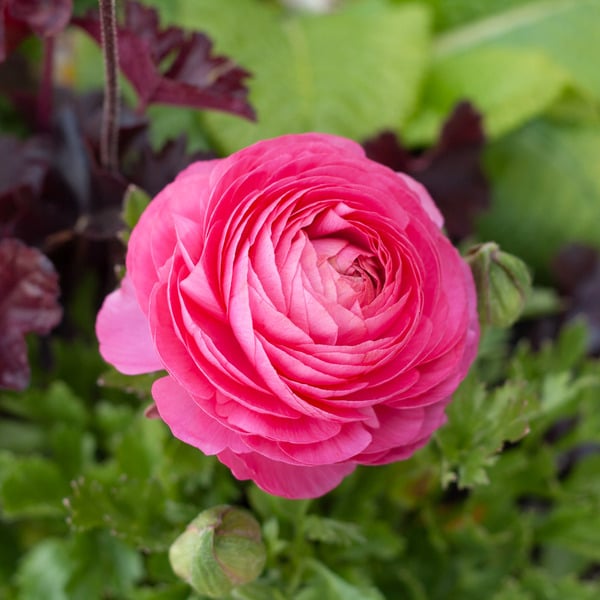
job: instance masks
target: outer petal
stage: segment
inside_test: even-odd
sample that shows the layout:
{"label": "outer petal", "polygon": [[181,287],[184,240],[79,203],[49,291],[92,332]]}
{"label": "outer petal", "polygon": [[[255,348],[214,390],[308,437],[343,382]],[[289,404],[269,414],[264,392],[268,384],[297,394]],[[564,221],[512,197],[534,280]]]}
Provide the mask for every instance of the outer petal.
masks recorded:
{"label": "outer petal", "polygon": [[157,353],[152,339],[148,322],[138,303],[133,287],[129,278],[125,276],[119,288],[107,296],[99,312],[96,323],[96,333],[100,343],[100,352],[105,361],[113,365],[124,374],[133,375],[165,369]]}
{"label": "outer petal", "polygon": [[269,493],[291,499],[315,498],[332,490],[348,475],[356,468],[354,463],[346,463],[313,467],[306,467],[287,464],[272,460],[255,453],[237,455],[227,449],[218,455],[219,460],[229,467],[236,478],[241,480],[252,479],[260,488]]}
{"label": "outer petal", "polygon": [[409,189],[415,193],[422,207],[436,225],[440,228],[443,226],[444,222],[443,216],[437,207],[424,186],[409,176],[403,173],[398,173],[398,176],[402,178],[402,179]]}
{"label": "outer petal", "polygon": [[203,411],[190,395],[177,382],[173,377],[168,376],[158,380],[153,384],[152,393],[160,416],[170,428],[174,436],[188,444],[198,448],[207,455],[214,455],[227,448],[231,448],[237,451],[249,451],[238,434],[233,432],[222,425]]}

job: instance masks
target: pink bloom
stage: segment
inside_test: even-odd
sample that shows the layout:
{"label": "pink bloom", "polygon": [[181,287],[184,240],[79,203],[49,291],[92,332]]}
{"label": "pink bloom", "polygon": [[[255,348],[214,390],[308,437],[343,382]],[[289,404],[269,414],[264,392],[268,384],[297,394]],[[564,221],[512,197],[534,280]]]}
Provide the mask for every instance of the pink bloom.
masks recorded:
{"label": "pink bloom", "polygon": [[153,200],[131,235],[127,257],[127,275],[120,288],[107,298],[96,322],[102,356],[124,373],[133,374],[165,369],[168,375],[154,383],[153,394],[160,415],[178,438],[219,459],[240,479],[250,479],[267,492],[290,498],[316,497],[332,489],[359,464],[375,465],[408,458],[445,422],[444,408],[475,357],[478,338],[474,285],[468,267],[441,231],[442,217],[422,185],[366,158],[359,144],[323,133],[285,136],[257,143],[225,159],[196,163],[185,170]]}

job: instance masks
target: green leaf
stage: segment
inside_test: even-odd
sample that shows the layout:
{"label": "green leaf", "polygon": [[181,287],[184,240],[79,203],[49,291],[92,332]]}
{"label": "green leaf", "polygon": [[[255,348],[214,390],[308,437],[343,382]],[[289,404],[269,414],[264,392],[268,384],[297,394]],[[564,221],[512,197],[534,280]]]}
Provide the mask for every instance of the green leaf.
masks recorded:
{"label": "green leaf", "polygon": [[140,555],[122,542],[105,531],[95,531],[76,536],[71,542],[69,550],[69,556],[72,563],[70,577],[66,588],[69,600],[89,600],[94,598],[113,597],[128,597],[128,593],[134,585],[143,575],[143,565]]}
{"label": "green leaf", "polygon": [[145,191],[131,183],[127,188],[123,202],[122,218],[128,230],[121,233],[121,238],[126,244],[130,235],[130,231],[134,228],[142,214],[150,202],[152,200]]}
{"label": "green leaf", "polygon": [[469,51],[480,50],[488,46],[536,49],[544,52],[548,57],[572,76],[582,88],[600,98],[600,71],[594,61],[585,58],[600,54],[600,36],[598,36],[598,23],[600,19],[600,2],[596,0],[548,0],[522,5],[498,15],[452,31],[438,38],[435,48],[436,57],[445,57]]}
{"label": "green leaf", "polygon": [[445,120],[457,103],[465,99],[471,101],[483,116],[484,129],[490,138],[494,139],[522,125],[548,108],[568,89],[570,78],[568,73],[549,59],[545,54],[535,50],[494,47],[484,47],[456,55],[438,57],[434,62],[424,88],[420,111],[401,133],[406,142],[415,145],[424,145],[434,143]]}
{"label": "green leaf", "polygon": [[540,529],[538,533],[540,542],[560,545],[574,552],[595,561],[600,561],[600,548],[598,541],[600,534],[600,518],[598,498],[596,502],[574,502],[566,503],[554,511],[548,520]]}
{"label": "green leaf", "polygon": [[477,0],[422,0],[434,9],[435,21],[436,29],[443,30],[454,28],[459,25],[478,20],[495,14],[502,13],[511,8],[524,5],[529,2],[534,2],[539,0],[496,0],[484,2]]}
{"label": "green leaf", "polygon": [[25,555],[19,566],[16,577],[20,593],[19,600],[71,600],[65,590],[72,568],[68,542],[62,539],[47,539],[32,547],[29,553]]}
{"label": "green leaf", "polygon": [[0,420],[0,448],[18,453],[26,454],[43,448],[46,440],[46,435],[42,428],[37,425],[6,419]]}
{"label": "green leaf", "polygon": [[294,597],[294,600],[384,600],[380,592],[374,588],[358,587],[351,584],[321,564],[314,560],[310,562],[311,570],[315,573],[316,577],[315,581],[310,584]]}
{"label": "green leaf", "polygon": [[495,239],[505,250],[520,256],[541,275],[547,272],[549,261],[562,245],[576,241],[600,247],[597,225],[600,221],[600,172],[595,166],[600,163],[600,126],[569,126],[538,120],[490,146],[485,162],[491,179],[493,196],[490,210],[483,215],[478,224],[478,234],[483,239]]}
{"label": "green leaf", "polygon": [[84,532],[101,528],[109,528],[112,534],[138,547],[152,551],[161,551],[168,548],[173,539],[172,525],[167,519],[167,511],[165,494],[159,483],[154,479],[141,480],[131,479],[123,475],[106,482],[83,476],[73,483],[72,493],[66,501],[69,512],[69,523],[75,531]]}
{"label": "green leaf", "polygon": [[8,466],[2,479],[0,491],[0,499],[4,514],[9,517],[17,518],[60,517],[64,515],[63,499],[69,492],[68,483],[55,463],[47,459],[39,457],[26,457],[16,459]]}
{"label": "green leaf", "polygon": [[469,487],[489,483],[486,468],[492,465],[506,440],[514,443],[529,432],[528,419],[533,413],[531,396],[523,384],[517,381],[510,381],[488,393],[474,376],[470,375],[459,388],[447,410],[449,422],[435,436],[443,455],[443,479],[446,484],[456,479],[459,487]]}
{"label": "green leaf", "polygon": [[67,478],[71,479],[77,476],[93,463],[95,455],[96,445],[94,436],[90,433],[74,428],[62,423],[58,423],[49,431],[49,446],[54,460],[59,466]]}
{"label": "green leaf", "polygon": [[225,152],[231,152],[258,140],[292,132],[323,131],[361,139],[383,128],[398,128],[413,110],[428,58],[429,20],[426,8],[416,3],[397,7],[376,3],[364,10],[341,12],[325,16],[285,16],[273,6],[249,0],[228,0],[227,10],[211,0],[197,0],[192,3],[182,3],[177,21],[186,27],[203,29],[214,39],[217,51],[225,53],[252,72],[250,100],[259,115],[256,124],[216,113],[205,114],[205,122],[210,132]]}
{"label": "green leaf", "polygon": [[163,371],[136,375],[125,375],[111,367],[99,377],[98,384],[103,387],[114,388],[119,389],[125,392],[134,394],[139,398],[143,400],[147,400],[151,399],[151,389],[154,382],[159,378],[165,375]]}
{"label": "green leaf", "polygon": [[176,584],[137,588],[130,592],[129,600],[190,600],[190,596],[189,585],[182,583],[178,583]]}
{"label": "green leaf", "polygon": [[168,432],[166,425],[160,419],[149,419],[139,415],[132,422],[115,449],[115,456],[119,464],[120,472],[126,476],[143,479],[151,477],[157,472],[164,454],[164,445]]}
{"label": "green leaf", "polygon": [[315,514],[312,514],[307,516],[303,523],[305,535],[308,540],[313,541],[336,545],[347,546],[354,544],[360,544],[366,541],[365,537],[361,531],[361,527],[354,523],[350,523],[320,516]]}
{"label": "green leaf", "polygon": [[58,421],[75,426],[84,426],[87,420],[87,412],[84,404],[80,398],[72,392],[68,384],[62,381],[55,381],[45,390],[31,389],[22,394],[6,395],[0,399],[0,406],[15,415],[43,424],[50,424]]}

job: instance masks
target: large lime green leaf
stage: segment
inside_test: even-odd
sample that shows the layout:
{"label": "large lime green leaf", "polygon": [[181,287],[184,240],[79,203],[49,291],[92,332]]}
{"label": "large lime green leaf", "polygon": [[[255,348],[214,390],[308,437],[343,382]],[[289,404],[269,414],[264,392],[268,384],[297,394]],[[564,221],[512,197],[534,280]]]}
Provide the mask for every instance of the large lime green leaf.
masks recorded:
{"label": "large lime green leaf", "polygon": [[492,182],[493,197],[491,210],[479,221],[478,231],[482,238],[497,241],[503,248],[520,256],[540,273],[544,273],[552,256],[563,244],[574,241],[585,242],[600,247],[599,225],[600,217],[600,125],[572,126],[538,120],[492,145],[487,156],[488,169]]}
{"label": "large lime green leaf", "polygon": [[465,53],[436,58],[425,86],[421,104],[422,108],[402,133],[403,139],[413,144],[428,144],[435,140],[443,123],[456,104],[462,100],[469,99],[483,115],[485,132],[493,139],[518,127],[544,111],[556,101],[569,86],[570,76],[564,69],[553,62],[544,54],[536,50],[516,49],[487,46]]}
{"label": "large lime green leaf", "polygon": [[600,71],[590,57],[600,54],[600,0],[547,0],[527,3],[438,36],[434,45],[434,56],[419,110],[402,133],[404,139],[413,144],[428,144],[435,139],[444,119],[457,101],[470,99],[483,114],[486,131],[493,139],[513,130],[552,107],[567,91],[572,90],[585,97],[600,99]]}
{"label": "large lime green leaf", "polygon": [[[434,10],[434,22],[436,30],[445,30],[453,28],[463,24],[481,19],[485,17],[503,12],[510,8],[523,5],[527,3],[535,2],[537,0],[489,0],[485,1],[479,0],[421,0]],[[398,2],[407,0],[391,0]]]}
{"label": "large lime green leaf", "polygon": [[571,73],[581,86],[600,98],[600,70],[594,58],[600,54],[600,0],[547,0],[522,5],[513,9],[450,32],[440,37],[436,44],[436,55],[440,58],[480,49],[488,45],[499,45],[504,47],[537,49],[543,51],[559,65]]}
{"label": "large lime green leaf", "polygon": [[271,5],[250,0],[228,0],[226,11],[221,3],[210,0],[196,0],[179,5],[177,21],[186,27],[205,30],[214,41],[217,50],[230,56],[253,73],[251,83],[251,101],[258,113],[257,124],[214,113],[206,114],[207,127],[223,150],[230,152],[260,139],[287,133],[313,130],[335,133],[358,139],[363,138],[382,128],[397,128],[413,109],[428,59],[429,37],[429,14],[425,6],[415,4],[396,6],[374,3],[356,7],[351,11],[324,16],[294,16],[283,13]]}

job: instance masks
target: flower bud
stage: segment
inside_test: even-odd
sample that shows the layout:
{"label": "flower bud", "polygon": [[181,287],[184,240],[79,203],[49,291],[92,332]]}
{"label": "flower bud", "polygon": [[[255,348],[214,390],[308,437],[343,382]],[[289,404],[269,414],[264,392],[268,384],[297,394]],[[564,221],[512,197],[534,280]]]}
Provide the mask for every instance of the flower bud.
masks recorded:
{"label": "flower bud", "polygon": [[177,575],[188,583],[200,594],[214,598],[220,598],[228,595],[233,588],[252,581],[258,577],[263,570],[266,558],[265,546],[262,541],[260,525],[248,511],[222,504],[202,512],[194,519],[170,547],[169,557],[172,568]]}
{"label": "flower bud", "polygon": [[495,242],[487,242],[470,248],[465,258],[471,268],[477,289],[479,317],[482,324],[498,327],[507,327],[513,324],[522,312],[531,288],[531,276],[525,263],[517,257],[502,251]]}

